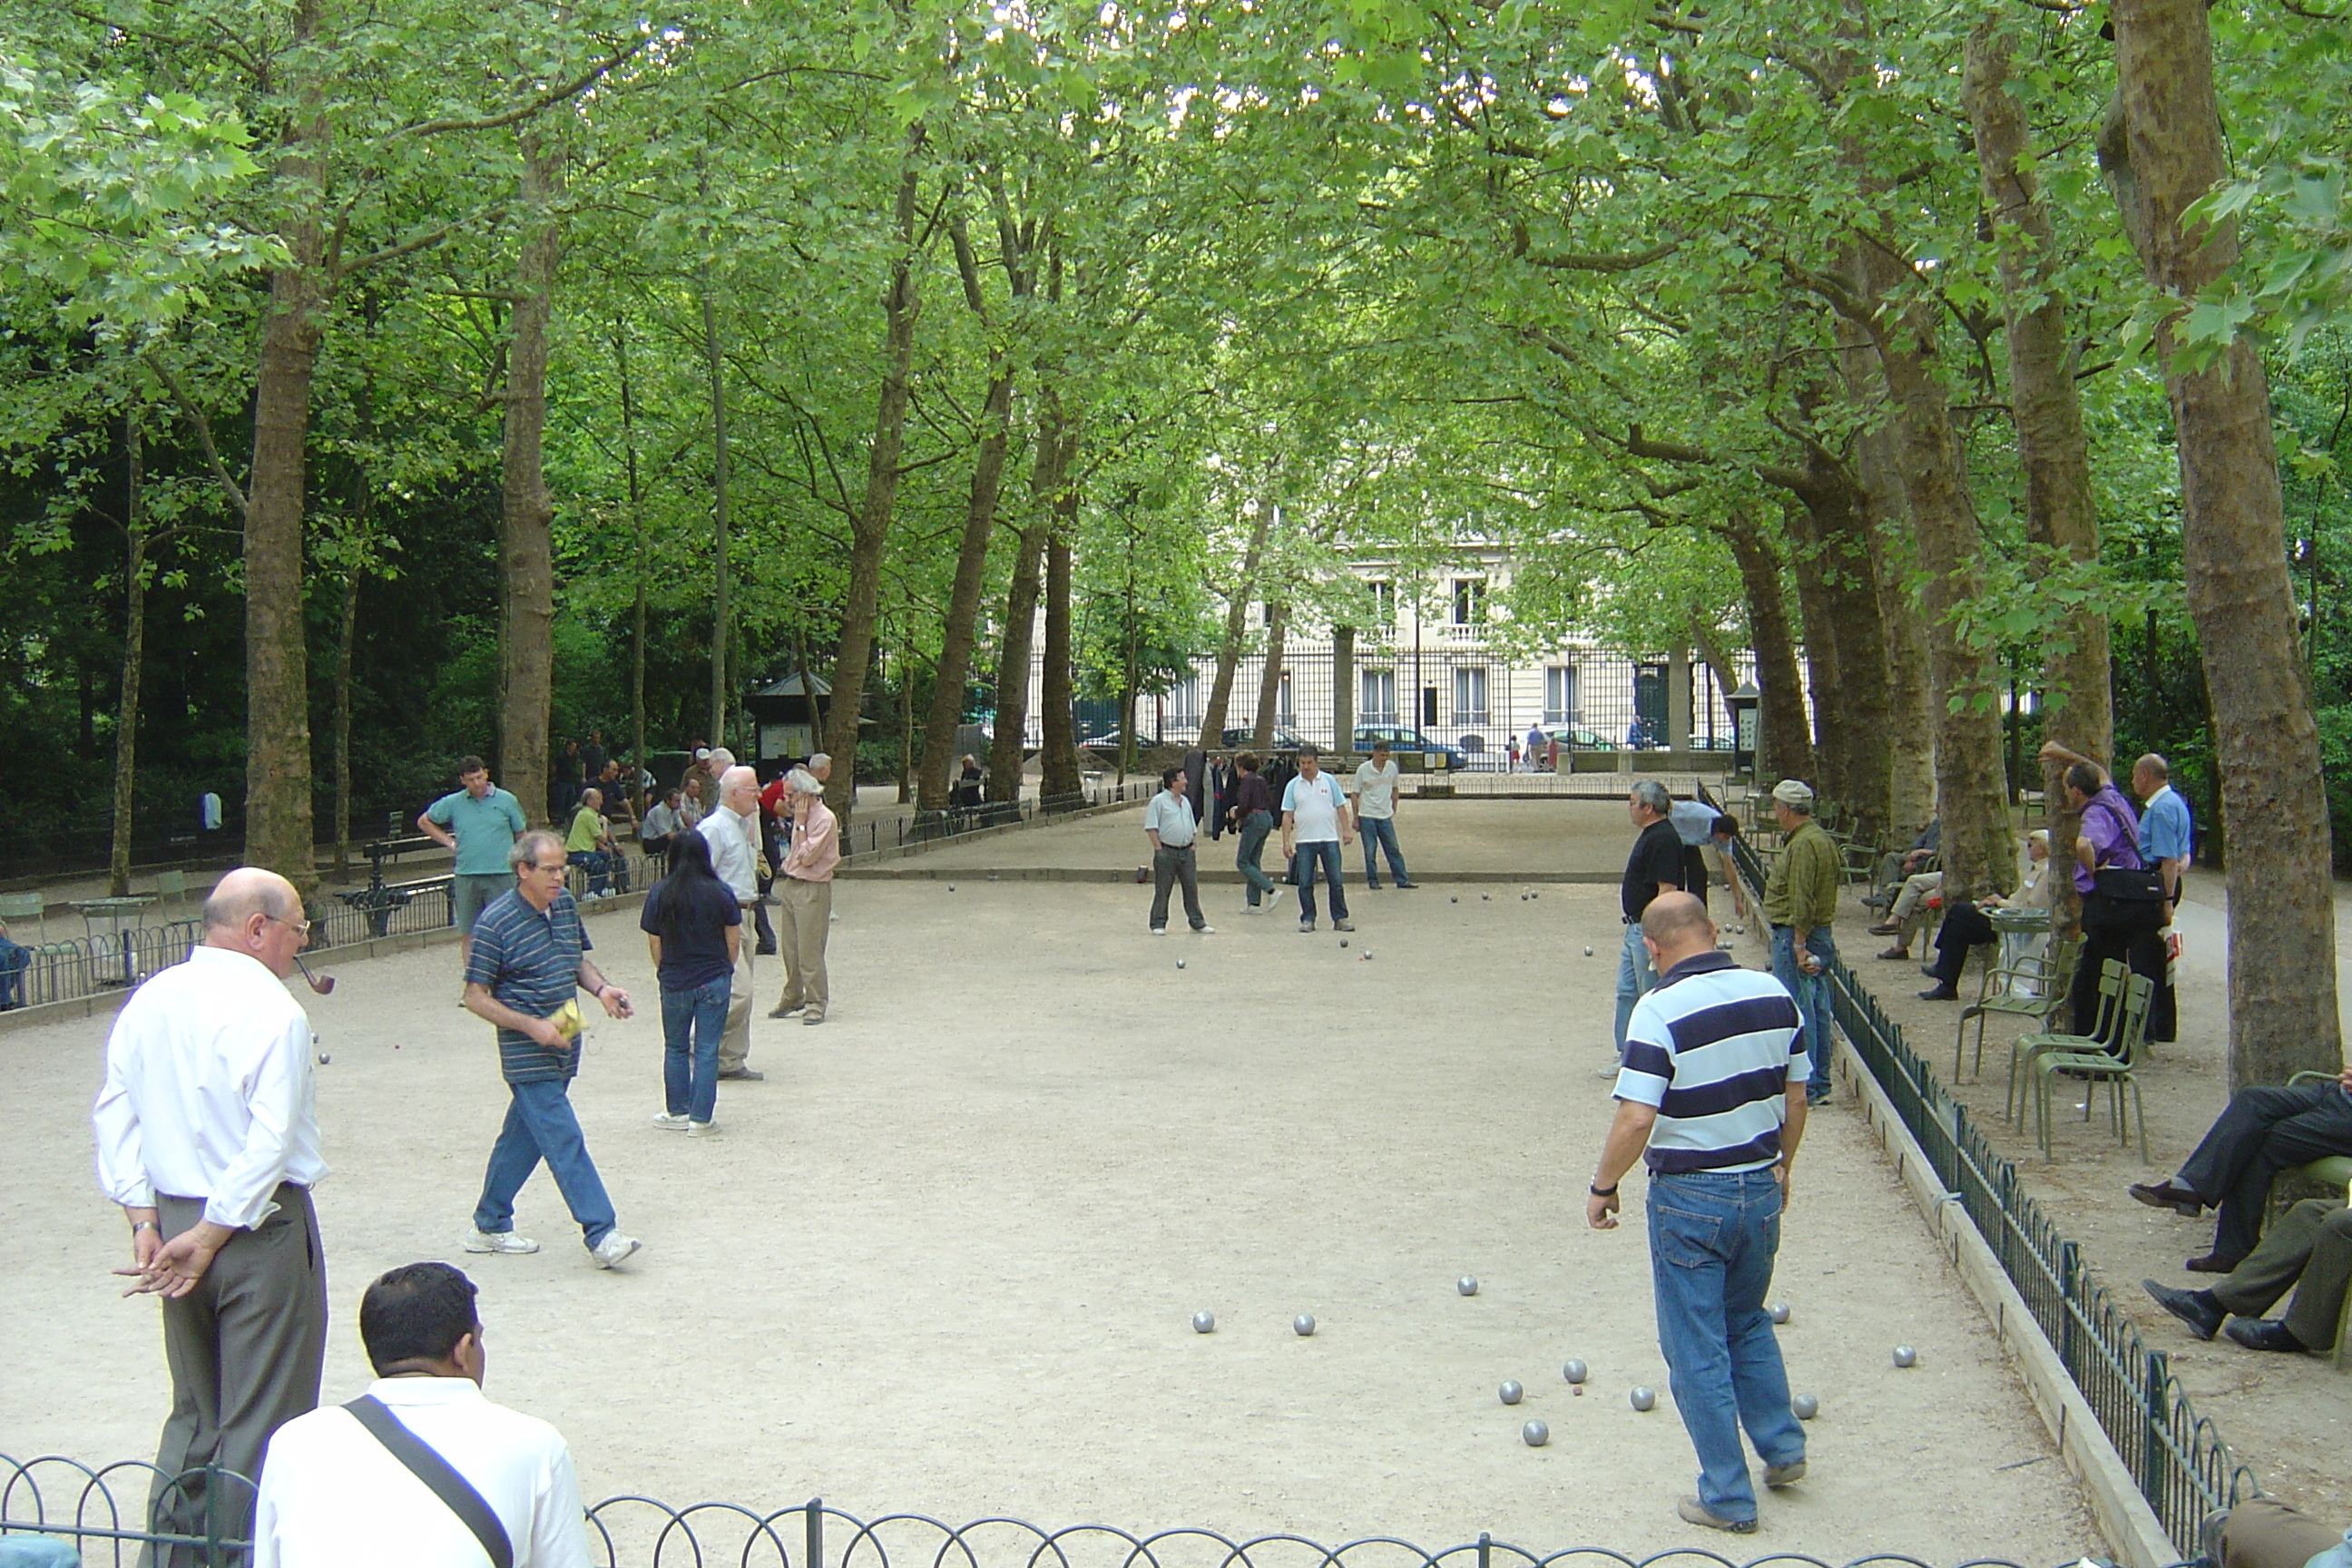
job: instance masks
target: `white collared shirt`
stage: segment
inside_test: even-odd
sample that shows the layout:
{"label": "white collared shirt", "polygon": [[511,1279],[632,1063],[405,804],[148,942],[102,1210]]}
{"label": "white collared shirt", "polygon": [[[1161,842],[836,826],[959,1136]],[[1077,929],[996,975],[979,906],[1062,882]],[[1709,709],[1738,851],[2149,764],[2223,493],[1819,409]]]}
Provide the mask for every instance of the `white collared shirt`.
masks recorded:
{"label": "white collared shirt", "polygon": [[739,814],[722,806],[710,814],[697,828],[710,845],[713,870],[720,880],[728,884],[740,904],[752,903],[758,897],[755,848],[756,814]]}
{"label": "white collared shirt", "polygon": [[199,945],[185,963],[164,969],[142,984],[118,1016],[107,1046],[105,1080],[92,1113],[100,1186],[114,1203],[152,1207],[156,1193],[205,1199],[205,1219],[225,1226],[251,1230],[275,1211],[270,1195],[282,1181],[312,1186],[326,1174],[317,1127],[310,1028],[307,1016],[278,978],[249,954]]}
{"label": "white collared shirt", "polygon": [[[254,1568],[487,1568],[489,1559],[468,1527],[340,1405],[318,1408],[282,1426],[269,1441],[256,1507]],[[589,1568],[583,1506],[568,1447],[553,1426],[491,1402],[467,1378],[405,1377],[375,1381],[367,1391],[470,1483],[497,1514],[513,1548],[515,1568]]]}

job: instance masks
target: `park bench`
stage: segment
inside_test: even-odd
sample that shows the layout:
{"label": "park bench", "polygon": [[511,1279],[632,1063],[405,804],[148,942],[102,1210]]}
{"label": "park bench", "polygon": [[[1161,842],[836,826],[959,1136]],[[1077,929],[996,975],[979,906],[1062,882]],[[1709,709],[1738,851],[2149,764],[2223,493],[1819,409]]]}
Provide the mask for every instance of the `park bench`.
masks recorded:
{"label": "park bench", "polygon": [[420,835],[373,841],[362,847],[372,864],[371,879],[366,888],[343,891],[337,896],[349,906],[365,914],[371,937],[387,936],[393,913],[424,893],[449,889],[453,879],[449,873],[386,884],[383,874],[387,862],[396,862],[401,855],[439,847],[436,841]]}
{"label": "park bench", "polygon": [[1082,790],[1040,795],[1038,805],[1040,814],[1048,817],[1085,808],[1088,804],[1087,796]]}

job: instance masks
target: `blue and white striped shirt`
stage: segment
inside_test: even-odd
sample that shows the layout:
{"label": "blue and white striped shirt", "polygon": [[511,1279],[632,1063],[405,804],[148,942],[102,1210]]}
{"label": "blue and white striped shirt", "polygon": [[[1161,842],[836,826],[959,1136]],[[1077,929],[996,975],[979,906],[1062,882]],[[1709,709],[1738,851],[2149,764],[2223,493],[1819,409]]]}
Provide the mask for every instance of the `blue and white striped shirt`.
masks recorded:
{"label": "blue and white striped shirt", "polygon": [[[465,983],[483,984],[495,999],[516,1011],[535,1017],[549,1017],[575,996],[583,952],[593,947],[581,921],[576,904],[569,891],[559,889],[544,914],[511,889],[494,900],[477,920],[464,976]],[[501,1026],[497,1030],[503,1076],[508,1083],[571,1078],[577,1074],[581,1052],[577,1041],[568,1051],[552,1052],[520,1032]]]}
{"label": "blue and white striped shirt", "polygon": [[1762,1169],[1779,1161],[1790,1064],[1803,1059],[1799,1008],[1785,988],[1771,974],[1743,969],[1724,953],[1708,952],[1680,961],[1637,1003],[1629,1023],[1624,1059],[1614,1091],[1616,1099],[1657,1108],[1644,1161],[1653,1173]]}

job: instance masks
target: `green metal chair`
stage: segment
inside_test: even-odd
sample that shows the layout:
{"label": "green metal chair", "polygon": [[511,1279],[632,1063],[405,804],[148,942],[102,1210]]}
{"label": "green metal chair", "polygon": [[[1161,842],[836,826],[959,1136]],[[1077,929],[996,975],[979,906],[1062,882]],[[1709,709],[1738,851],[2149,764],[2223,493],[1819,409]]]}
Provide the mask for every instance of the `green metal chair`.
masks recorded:
{"label": "green metal chair", "polygon": [[1986,1021],[1994,1015],[2035,1020],[2039,1032],[2049,1032],[2057,1011],[2065,1000],[2065,981],[2079,952],[2080,935],[2073,935],[2061,943],[2045,942],[2040,952],[2023,956],[2011,965],[1987,964],[1982,972],[1979,999],[1960,1012],[1957,1034],[1954,1080],[1959,1080],[1969,1021],[1977,1024],[1975,1073],[1980,1081]]}
{"label": "green metal chair", "polygon": [[184,870],[163,870],[156,873],[156,893],[159,903],[167,919],[178,919],[184,914],[188,893],[187,873]]}
{"label": "green metal chair", "polygon": [[2021,1071],[2037,1057],[2054,1051],[2098,1049],[2104,1051],[2116,1042],[2128,968],[2122,960],[2104,961],[2098,983],[2098,1002],[2092,1032],[2088,1035],[2045,1031],[2022,1034],[2012,1043],[2009,1081],[2005,1091],[2004,1114],[2015,1125],[2023,1126],[2032,1079]]}
{"label": "green metal chair", "polygon": [[2144,976],[2130,974],[2126,981],[2116,1049],[2054,1050],[2038,1056],[2030,1063],[2034,1080],[2037,1127],[2043,1158],[2051,1160],[2053,1086],[2056,1076],[2063,1071],[2086,1080],[2084,1121],[2088,1121],[2097,1086],[2104,1081],[2109,1089],[2111,1125],[2121,1142],[2128,1145],[2130,1122],[2125,1119],[2122,1094],[2125,1087],[2130,1088],[2133,1111],[2138,1118],[2138,1140],[2143,1164],[2148,1163],[2144,1110],[2134,1070],[2143,1054],[2147,1016],[2155,984]]}
{"label": "green metal chair", "polygon": [[14,922],[30,919],[37,922],[35,942],[20,943],[28,947],[46,942],[45,910],[46,903],[44,896],[38,891],[0,893],[0,922]]}

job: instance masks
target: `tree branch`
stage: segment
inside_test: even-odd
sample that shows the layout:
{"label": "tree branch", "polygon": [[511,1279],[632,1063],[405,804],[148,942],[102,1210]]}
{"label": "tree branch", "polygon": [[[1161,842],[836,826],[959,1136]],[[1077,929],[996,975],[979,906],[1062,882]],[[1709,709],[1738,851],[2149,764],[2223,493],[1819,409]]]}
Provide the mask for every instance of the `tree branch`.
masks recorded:
{"label": "tree branch", "polygon": [[619,52],[592,67],[572,81],[550,89],[504,112],[475,119],[446,118],[415,124],[393,132],[386,141],[395,141],[404,137],[489,130],[513,124],[577,95],[600,78],[643,50],[652,40],[649,35],[640,37]]}
{"label": "tree branch", "polygon": [[212,475],[229,498],[240,518],[250,515],[247,496],[236,483],[218,454],[208,419],[201,413],[175,374],[165,364],[152,356],[146,362],[170,389],[191,426]]}

